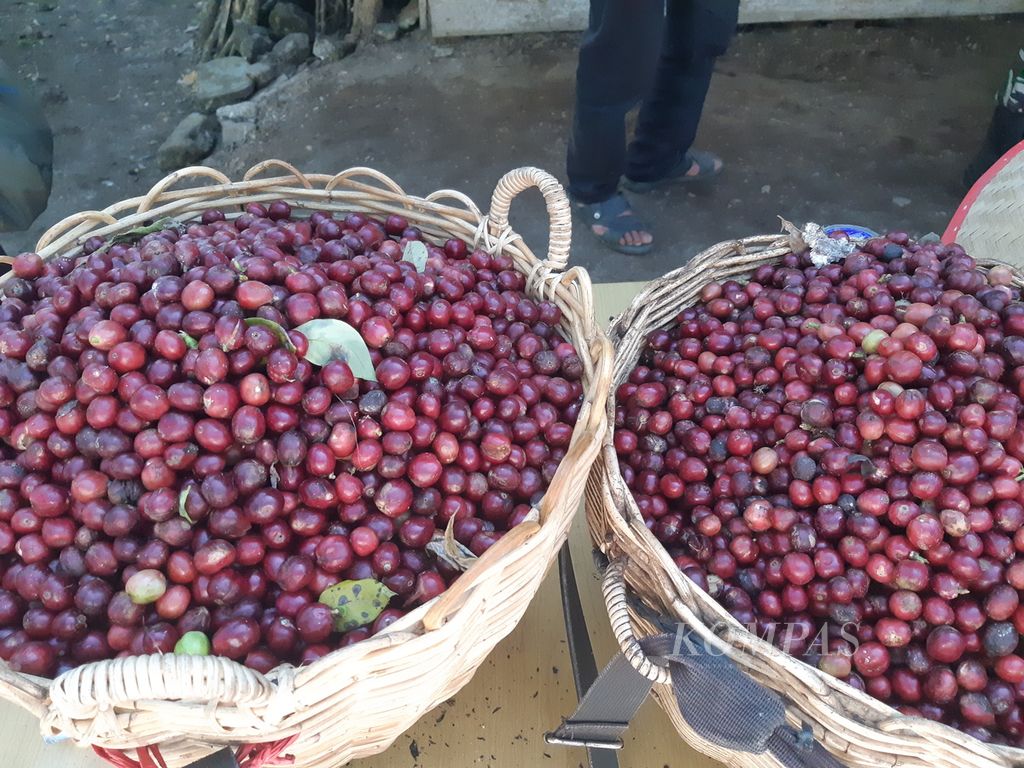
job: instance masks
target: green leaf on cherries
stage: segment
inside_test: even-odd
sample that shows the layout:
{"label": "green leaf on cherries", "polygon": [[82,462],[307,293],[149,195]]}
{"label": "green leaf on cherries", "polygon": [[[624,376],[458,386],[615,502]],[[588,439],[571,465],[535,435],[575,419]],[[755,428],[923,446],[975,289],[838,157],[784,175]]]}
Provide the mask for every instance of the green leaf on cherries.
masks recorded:
{"label": "green leaf on cherries", "polygon": [[334,615],[334,623],[337,631],[344,632],[372,623],[387,606],[392,597],[397,594],[375,579],[343,580],[324,590],[319,597],[319,602],[330,607]]}
{"label": "green leaf on cherries", "polygon": [[367,345],[357,330],[349,324],[337,319],[314,319],[295,328],[308,339],[308,349],[304,358],[316,366],[323,366],[334,360],[340,360],[346,362],[356,378],[371,381],[377,381],[376,375]]}
{"label": "green leaf on cherries", "polygon": [[191,526],[195,523],[186,510],[186,502],[192,487],[191,485],[187,485],[180,491],[178,508],[179,516],[186,520]]}
{"label": "green leaf on cherries", "polygon": [[428,251],[425,244],[416,240],[414,240],[407,243],[403,251],[402,261],[410,262],[416,269],[420,273],[424,272],[428,256]]}
{"label": "green leaf on cherries", "polygon": [[266,328],[272,332],[289,352],[295,352],[296,348],[289,337],[285,328],[279,324],[271,320],[260,317],[249,317],[245,319],[245,323],[250,326],[260,326]]}
{"label": "green leaf on cherries", "polygon": [[188,348],[193,349],[198,348],[198,341],[190,335],[183,331],[179,331],[178,334],[180,338],[182,338]]}

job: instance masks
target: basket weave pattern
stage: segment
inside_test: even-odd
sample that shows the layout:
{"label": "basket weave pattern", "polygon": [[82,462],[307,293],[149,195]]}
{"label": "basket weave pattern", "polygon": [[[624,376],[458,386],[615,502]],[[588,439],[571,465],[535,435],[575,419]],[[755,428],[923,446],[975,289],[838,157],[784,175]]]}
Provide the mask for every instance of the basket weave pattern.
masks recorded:
{"label": "basket weave pattern", "polygon": [[988,257],[1008,263],[1018,268],[1024,268],[1024,231],[1019,224],[1024,209],[1024,197],[1020,194],[1024,186],[1024,141],[1005,153],[975,184],[961,203],[942,238],[946,242],[957,242],[970,253],[983,253]]}
{"label": "basket weave pattern", "polygon": [[988,745],[950,727],[929,720],[904,716],[885,704],[800,661],[747,631],[717,602],[683,575],[667,552],[648,529],[618,469],[618,459],[612,441],[616,390],[637,364],[650,332],[670,325],[678,313],[696,302],[704,285],[748,274],[760,266],[776,262],[792,250],[788,238],[779,236],[761,236],[721,243],[697,255],[689,264],[652,282],[610,326],[608,334],[616,351],[608,403],[609,428],[586,488],[587,518],[593,541],[613,562],[604,594],[618,644],[639,672],[655,682],[654,695],[685,740],[699,750],[735,768],[774,768],[780,764],[773,757],[729,750],[700,738],[685,722],[676,703],[664,669],[645,657],[636,640],[662,632],[628,607],[626,587],[653,610],[685,625],[712,647],[727,656],[755,680],[782,695],[787,705],[787,718],[795,727],[808,726],[817,740],[845,764],[857,768],[908,766],[915,768],[1007,768],[1024,765],[1024,750]]}
{"label": "basket weave pattern", "polygon": [[[110,237],[167,216],[185,223],[214,208],[240,214],[247,203],[285,199],[298,211],[364,212],[375,216],[402,215],[434,242],[457,236],[489,251],[506,253],[527,279],[527,294],[556,302],[563,312],[562,333],[575,345],[584,363],[584,402],[568,451],[536,511],[538,520],[524,522],[499,540],[445,593],[391,625],[385,632],[299,668],[284,664],[264,675],[224,658],[159,655],[110,660],[81,666],[51,681],[18,674],[0,662],[0,695],[39,716],[45,736],[63,736],[108,750],[131,750],[156,744],[169,767],[185,765],[225,745],[290,741],[286,751],[303,768],[334,766],[384,750],[419,717],[464,687],[492,648],[515,628],[565,539],[606,426],[604,401],[610,380],[611,348],[594,321],[591,286],[586,270],[567,267],[571,222],[569,207],[559,182],[541,170],[527,167],[510,172],[496,186],[489,214],[484,214],[463,194],[446,189],[422,198],[406,194],[394,181],[373,170],[358,167],[335,175],[304,174],[282,161],[270,160],[252,168],[239,183],[210,168],[188,168],[168,176],[144,196],[69,217],[44,233],[36,249],[45,258],[76,255],[87,237]],[[514,196],[536,186],[545,198],[552,227],[547,258],[540,261],[508,226],[508,211]],[[204,176],[214,184],[175,189],[179,180]]]}

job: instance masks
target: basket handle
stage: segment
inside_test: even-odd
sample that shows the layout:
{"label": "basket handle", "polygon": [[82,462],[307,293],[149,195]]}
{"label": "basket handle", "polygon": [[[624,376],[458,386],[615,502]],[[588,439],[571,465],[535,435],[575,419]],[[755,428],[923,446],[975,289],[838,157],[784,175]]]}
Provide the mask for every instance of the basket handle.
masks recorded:
{"label": "basket handle", "polygon": [[625,580],[625,558],[619,558],[609,564],[602,582],[602,593],[610,620],[612,631],[623,655],[640,675],[658,684],[668,684],[671,680],[671,676],[668,668],[651,660],[641,646],[634,630],[627,606],[627,590]]}
{"label": "basket handle", "polygon": [[204,166],[191,166],[176,171],[166,176],[155,184],[148,192],[139,205],[137,212],[143,213],[151,209],[158,198],[164,191],[184,178],[195,177],[203,177],[212,178],[220,184],[228,185],[232,181],[222,172],[216,169]]}
{"label": "basket handle", "polygon": [[[562,743],[579,743],[579,737],[597,729],[599,733],[619,733],[636,713],[652,684],[668,684],[684,720],[701,738],[735,752],[772,755],[772,763],[789,768],[841,768],[841,763],[810,736],[808,729],[791,727],[786,721],[786,702],[779,694],[750,678],[726,657],[713,652],[706,646],[695,654],[670,632],[648,638],[648,647],[654,655],[665,656],[672,666],[652,662],[637,640],[626,607],[625,559],[618,559],[608,567],[602,586],[614,633],[623,651],[605,669],[583,698],[577,711],[562,726],[578,739]],[[598,721],[598,714],[609,722]]]}
{"label": "basket handle", "polygon": [[537,186],[544,198],[549,218],[549,244],[547,257],[544,262],[547,268],[560,272],[566,269],[569,256],[572,230],[571,209],[562,185],[551,174],[535,167],[524,167],[507,172],[498,182],[493,193],[488,218],[490,225],[499,235],[510,230],[508,216],[512,200],[520,193]]}
{"label": "basket handle", "polygon": [[484,575],[494,573],[487,565],[507,556],[514,557],[515,552],[532,536],[540,529],[540,524],[532,521],[524,521],[511,530],[486,551],[470,569],[453,583],[445,592],[441,594],[423,617],[423,625],[429,632],[438,629],[462,607],[465,601]]}
{"label": "basket handle", "polygon": [[273,702],[278,699],[282,680],[275,683],[262,674],[223,657],[159,654],[128,657],[90,663],[72,669],[55,679],[49,689],[50,705],[44,719],[44,727],[58,733],[66,733],[79,740],[91,741],[99,729],[112,736],[121,730],[117,723],[116,709],[131,710],[141,701],[180,701],[203,702],[211,705],[245,708],[256,718],[255,708],[262,708],[262,719],[268,733],[276,727],[279,713],[274,713]]}
{"label": "basket handle", "polygon": [[484,218],[479,209],[473,200],[463,193],[455,190],[447,189],[442,189],[434,192],[428,195],[424,198],[427,202],[434,203],[444,200],[456,201],[479,221]]}
{"label": "basket handle", "polygon": [[97,222],[107,225],[117,224],[117,218],[104,211],[84,211],[65,218],[53,225],[41,235],[35,246],[36,251],[40,252],[56,239],[74,227],[89,222]]}
{"label": "basket handle", "polygon": [[243,181],[247,182],[251,181],[268,169],[273,168],[278,168],[283,170],[292,176],[306,189],[312,189],[312,184],[306,176],[293,165],[282,160],[276,159],[268,159],[253,166],[244,174]]}
{"label": "basket handle", "polygon": [[47,690],[34,679],[13,671],[6,662],[0,662],[0,699],[6,700],[19,706],[32,713],[36,718],[40,718],[46,713]]}
{"label": "basket handle", "polygon": [[[328,182],[325,189],[330,192],[343,183],[352,188],[366,190],[374,192],[384,191],[405,197],[406,193],[395,181],[385,174],[368,167],[360,167],[349,168],[334,175]],[[371,185],[356,180],[362,178],[377,182],[380,186]]]}

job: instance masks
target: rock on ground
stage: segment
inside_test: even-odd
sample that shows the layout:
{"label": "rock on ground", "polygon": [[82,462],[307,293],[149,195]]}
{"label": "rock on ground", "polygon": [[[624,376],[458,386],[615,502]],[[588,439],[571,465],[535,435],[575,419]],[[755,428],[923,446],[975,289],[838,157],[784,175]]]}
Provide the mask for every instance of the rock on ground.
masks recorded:
{"label": "rock on ground", "polygon": [[335,35],[318,35],[313,44],[312,51],[314,56],[321,61],[332,61],[340,59],[354,52],[357,45],[355,39],[348,36],[343,38]]}
{"label": "rock on ground", "polygon": [[314,28],[314,20],[312,15],[293,3],[281,1],[275,4],[269,15],[269,24],[271,33],[276,37],[281,38],[293,33],[302,33],[311,35]]}
{"label": "rock on ground", "polygon": [[223,106],[216,111],[216,116],[221,122],[228,121],[242,122],[243,121],[254,121],[257,117],[258,111],[256,103],[252,101],[247,101],[239,103]]}
{"label": "rock on ground", "polygon": [[311,47],[309,35],[302,33],[293,33],[285,36],[275,45],[268,58],[272,61],[282,66],[296,66],[306,61],[311,53]]}
{"label": "rock on ground", "polygon": [[279,66],[268,58],[252,64],[248,67],[247,71],[251,79],[254,81],[256,88],[264,88],[276,79],[280,73]]}
{"label": "rock on ground", "polygon": [[214,59],[197,66],[194,97],[197,107],[204,112],[212,112],[221,106],[245,100],[254,92],[255,84],[249,70],[250,65],[245,58],[239,56]]}
{"label": "rock on ground", "polygon": [[241,23],[236,23],[232,36],[236,38],[237,52],[249,61],[252,62],[272,49],[274,42],[270,32],[266,27]]}
{"label": "rock on ground", "polygon": [[171,171],[194,164],[209,155],[216,144],[220,129],[219,121],[211,115],[195,112],[186,116],[174,129],[157,151],[157,159],[160,170]]}
{"label": "rock on ground", "polygon": [[215,112],[220,124],[221,138],[221,146],[228,150],[236,148],[244,144],[254,136],[257,125],[258,107],[254,101],[247,101],[223,106]]}
{"label": "rock on ground", "polygon": [[399,27],[397,23],[392,22],[378,23],[374,30],[375,35],[380,39],[389,42],[397,39],[399,32]]}

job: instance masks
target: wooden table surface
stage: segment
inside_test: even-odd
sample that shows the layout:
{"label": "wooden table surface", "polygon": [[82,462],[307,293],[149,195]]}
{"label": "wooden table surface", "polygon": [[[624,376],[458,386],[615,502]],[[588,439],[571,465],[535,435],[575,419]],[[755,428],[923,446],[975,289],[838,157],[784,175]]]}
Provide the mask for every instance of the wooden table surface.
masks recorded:
{"label": "wooden table surface", "polygon": [[[552,568],[519,627],[497,647],[472,680],[456,697],[429,713],[382,754],[354,763],[361,768],[465,768],[469,766],[583,768],[587,755],[580,749],[546,745],[542,737],[575,708],[576,699],[563,623],[556,566]],[[104,768],[108,766],[90,751],[67,743],[46,746],[41,740],[36,722],[29,714],[11,704],[0,701],[0,768]],[[619,757],[622,768],[714,768],[720,764],[690,749],[678,736],[661,710],[649,699],[629,730]],[[615,653],[616,645],[610,631],[590,553],[591,547],[581,509],[573,528],[570,541],[581,597],[599,668]],[[597,317],[601,325],[627,305],[642,283],[595,285]]]}

